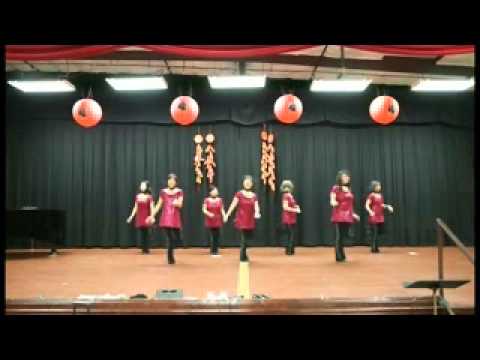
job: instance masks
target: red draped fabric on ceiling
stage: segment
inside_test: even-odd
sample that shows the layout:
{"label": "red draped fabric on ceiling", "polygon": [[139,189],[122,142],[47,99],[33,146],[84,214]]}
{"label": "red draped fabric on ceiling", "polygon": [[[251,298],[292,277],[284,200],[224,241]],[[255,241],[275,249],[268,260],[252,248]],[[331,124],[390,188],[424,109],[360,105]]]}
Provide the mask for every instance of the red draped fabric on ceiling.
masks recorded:
{"label": "red draped fabric on ceiling", "polygon": [[217,47],[219,46],[204,46],[200,48],[197,46],[181,46],[159,45],[142,45],[142,47],[159,53],[174,55],[189,57],[218,58],[231,58],[235,59],[244,58],[268,56],[276,55],[287,52],[302,50],[315,47],[311,45],[286,45],[264,46],[252,46],[236,48],[229,46]]}
{"label": "red draped fabric on ceiling", "polygon": [[62,45],[6,45],[6,60],[19,60],[23,61],[50,60],[84,59],[106,54],[116,51],[126,46],[124,45],[90,45],[84,46]]}
{"label": "red draped fabric on ceiling", "polygon": [[394,55],[428,56],[439,56],[474,53],[475,49],[475,45],[350,45],[346,47],[362,50]]}
{"label": "red draped fabric on ceiling", "polygon": [[[187,58],[224,59],[237,59],[273,56],[289,52],[308,49],[320,45],[6,45],[6,60],[17,60],[21,61],[87,59],[117,51],[128,46],[140,47],[156,53],[174,55]],[[348,45],[344,47],[368,51],[379,52],[384,54],[422,56],[439,56],[457,54],[473,53],[475,49],[474,45]]]}
{"label": "red draped fabric on ceiling", "polygon": [[158,53],[185,57],[206,58],[215,58],[236,59],[277,55],[282,53],[307,49],[313,47],[313,45],[206,45],[99,45],[84,46],[64,45],[7,45],[6,50],[6,60],[14,60],[33,61],[37,60],[76,59],[89,58],[117,51],[128,46],[140,47]]}

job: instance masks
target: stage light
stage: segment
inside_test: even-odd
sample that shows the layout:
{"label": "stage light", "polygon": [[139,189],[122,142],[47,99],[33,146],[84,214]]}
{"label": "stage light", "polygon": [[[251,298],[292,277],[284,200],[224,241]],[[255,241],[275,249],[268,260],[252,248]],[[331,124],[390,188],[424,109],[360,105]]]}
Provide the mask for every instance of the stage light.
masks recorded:
{"label": "stage light", "polygon": [[168,89],[168,85],[163,77],[134,77],[130,78],[105,78],[106,82],[116,91],[139,91],[160,90]]}
{"label": "stage light", "polygon": [[231,89],[254,88],[264,88],[266,80],[266,76],[247,76],[241,75],[239,76],[209,76],[208,78],[211,88],[216,89]]}
{"label": "stage light", "polygon": [[411,91],[422,92],[450,92],[465,91],[470,89],[474,87],[474,78],[467,80],[420,80],[416,85],[411,87]]}
{"label": "stage light", "polygon": [[26,81],[28,80],[15,81],[13,80],[8,82],[10,85],[24,92],[29,93],[40,93],[63,92],[71,92],[75,91],[75,86],[68,81],[64,80],[34,80]]}
{"label": "stage light", "polygon": [[309,91],[316,92],[361,92],[365,90],[371,82],[371,80],[313,80]]}

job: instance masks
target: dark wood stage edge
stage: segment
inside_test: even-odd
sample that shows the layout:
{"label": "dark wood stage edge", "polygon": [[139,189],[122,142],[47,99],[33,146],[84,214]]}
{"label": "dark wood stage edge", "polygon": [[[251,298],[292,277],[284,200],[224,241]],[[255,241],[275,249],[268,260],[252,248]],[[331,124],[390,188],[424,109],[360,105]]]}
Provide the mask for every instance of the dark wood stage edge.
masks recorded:
{"label": "dark wood stage edge", "polygon": [[[365,299],[345,298],[317,299],[272,299],[257,301],[247,300],[235,304],[229,303],[208,303],[200,301],[176,300],[135,300],[113,301],[98,301],[86,302],[69,299],[61,300],[32,300],[24,299],[6,300],[6,315],[369,315],[433,315],[433,301],[431,297],[399,297],[397,298],[369,298]],[[464,307],[458,307],[453,309],[456,315],[475,315],[474,308]],[[446,310],[440,309],[438,314],[447,315]]]}

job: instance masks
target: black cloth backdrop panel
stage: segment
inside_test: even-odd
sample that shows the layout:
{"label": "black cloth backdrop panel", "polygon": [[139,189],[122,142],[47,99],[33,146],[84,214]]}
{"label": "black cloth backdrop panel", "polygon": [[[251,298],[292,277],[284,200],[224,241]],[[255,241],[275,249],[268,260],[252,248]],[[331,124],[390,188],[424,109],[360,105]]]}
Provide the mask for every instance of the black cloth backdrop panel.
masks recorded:
{"label": "black cloth backdrop panel", "polygon": [[[271,121],[271,114],[259,108],[272,109],[274,99],[282,94],[269,89],[254,96],[248,92],[232,94],[192,91],[200,106],[200,120],[192,127],[180,127],[170,123],[168,105],[177,93],[165,100],[161,94],[114,93],[99,84],[93,94],[105,111],[104,123],[92,129],[79,128],[71,119],[71,107],[81,94],[57,95],[28,95],[7,89],[7,187],[6,208],[15,208],[28,205],[67,210],[67,247],[134,247],[138,237],[132,225],[126,224],[139,183],[143,178],[151,181],[156,201],[159,190],[166,185],[166,175],[171,172],[177,173],[184,193],[182,246],[208,246],[208,237],[200,207],[207,193],[206,184],[198,187],[194,184],[193,161],[194,149],[193,136],[199,131],[204,134],[211,129],[217,137],[217,183],[227,209],[245,174],[253,174],[262,212],[252,246],[284,246],[285,238],[280,231],[281,195],[278,191],[272,194],[260,183],[261,121],[253,121],[259,111],[277,137],[277,185],[284,179],[292,179],[296,186],[295,195],[303,211],[299,218],[297,242],[302,246],[333,245],[333,227],[330,223],[329,192],[338,170],[345,168],[351,170],[356,212],[362,217],[350,244],[366,244],[366,213],[364,203],[370,180],[377,179],[383,183],[385,201],[395,207],[395,214],[386,217],[385,245],[400,246],[431,245],[435,243],[435,217],[441,217],[466,244],[473,244],[473,95],[434,97],[393,89],[402,109],[398,125],[388,127],[372,126],[368,116],[368,104],[376,94],[371,92],[362,95],[322,96],[305,92],[301,96],[305,106],[305,117],[312,121],[294,126],[285,126]],[[238,246],[240,236],[233,230],[233,217],[222,231],[221,246]],[[163,233],[156,231],[153,246],[163,246],[165,241]],[[409,100],[418,104],[421,120]],[[318,109],[318,121],[314,122],[314,111]],[[313,105],[316,97],[319,103],[316,109]],[[166,106],[158,109],[158,100]],[[401,122],[404,107],[407,113]]]}

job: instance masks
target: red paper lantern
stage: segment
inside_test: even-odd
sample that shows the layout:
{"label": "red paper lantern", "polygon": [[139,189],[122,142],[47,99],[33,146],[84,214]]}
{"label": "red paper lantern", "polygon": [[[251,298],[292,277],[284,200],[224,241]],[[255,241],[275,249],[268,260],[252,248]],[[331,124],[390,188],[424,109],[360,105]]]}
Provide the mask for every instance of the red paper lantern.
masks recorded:
{"label": "red paper lantern", "polygon": [[380,96],[375,98],[370,105],[369,112],[371,117],[373,121],[381,125],[388,125],[394,122],[397,118],[399,114],[399,105],[397,101],[393,97],[389,96]]}
{"label": "red paper lantern", "polygon": [[102,117],[102,109],[100,105],[93,99],[86,98],[77,101],[74,105],[72,111],[73,117],[76,122],[81,126],[87,128],[95,126],[101,121]]}
{"label": "red paper lantern", "polygon": [[195,122],[199,114],[199,108],[197,103],[194,99],[189,96],[180,96],[173,100],[172,104],[170,109],[173,120],[178,124],[183,126],[187,126]]}
{"label": "red paper lantern", "polygon": [[277,119],[281,122],[285,124],[292,124],[298,122],[302,114],[303,110],[303,106],[301,100],[297,97],[291,94],[287,94],[282,96],[277,99],[274,105],[274,113]]}

